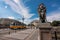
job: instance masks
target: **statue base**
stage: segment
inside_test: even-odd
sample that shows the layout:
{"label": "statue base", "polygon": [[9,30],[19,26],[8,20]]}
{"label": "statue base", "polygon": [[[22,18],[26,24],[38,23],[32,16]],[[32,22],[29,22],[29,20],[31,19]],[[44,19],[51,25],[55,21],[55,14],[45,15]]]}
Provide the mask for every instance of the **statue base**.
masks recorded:
{"label": "statue base", "polygon": [[51,27],[50,23],[39,23],[39,27]]}
{"label": "statue base", "polygon": [[40,40],[52,40],[51,32],[52,26],[51,28],[50,23],[40,23],[39,27],[40,33]]}

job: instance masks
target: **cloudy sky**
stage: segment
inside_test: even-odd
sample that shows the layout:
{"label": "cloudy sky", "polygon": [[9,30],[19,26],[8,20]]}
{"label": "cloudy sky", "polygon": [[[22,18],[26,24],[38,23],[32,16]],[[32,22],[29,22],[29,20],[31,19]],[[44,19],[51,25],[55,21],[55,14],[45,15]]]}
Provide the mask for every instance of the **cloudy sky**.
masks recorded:
{"label": "cloudy sky", "polygon": [[39,16],[38,18],[38,10],[37,12],[38,8],[38,7],[40,3],[44,3],[47,9],[46,15],[47,19],[47,21],[52,22],[54,20],[60,20],[60,0],[0,0],[0,18],[8,18],[22,21],[23,16],[25,18],[24,22],[27,24],[34,20],[38,20]]}

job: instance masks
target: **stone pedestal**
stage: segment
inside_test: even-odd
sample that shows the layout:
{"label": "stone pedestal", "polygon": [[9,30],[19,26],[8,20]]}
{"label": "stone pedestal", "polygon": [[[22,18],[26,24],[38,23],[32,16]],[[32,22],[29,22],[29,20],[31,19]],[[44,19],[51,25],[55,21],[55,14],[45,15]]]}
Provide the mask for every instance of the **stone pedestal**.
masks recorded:
{"label": "stone pedestal", "polygon": [[41,23],[39,28],[40,32],[40,40],[51,40],[52,39],[51,34],[51,27],[49,23]]}
{"label": "stone pedestal", "polygon": [[51,27],[50,24],[51,23],[39,23],[39,27]]}

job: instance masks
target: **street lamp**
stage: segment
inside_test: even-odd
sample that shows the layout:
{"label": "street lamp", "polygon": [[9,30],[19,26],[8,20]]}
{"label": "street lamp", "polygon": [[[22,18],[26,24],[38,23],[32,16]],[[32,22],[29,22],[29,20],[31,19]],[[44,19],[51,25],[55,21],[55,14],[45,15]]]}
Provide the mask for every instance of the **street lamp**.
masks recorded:
{"label": "street lamp", "polygon": [[24,15],[22,19],[23,21],[24,24]]}
{"label": "street lamp", "polygon": [[23,27],[25,25],[24,22],[25,19],[23,15],[22,22],[23,20]]}
{"label": "street lamp", "polygon": [[54,30],[55,40],[57,40],[57,31],[56,33],[57,27],[53,27]]}

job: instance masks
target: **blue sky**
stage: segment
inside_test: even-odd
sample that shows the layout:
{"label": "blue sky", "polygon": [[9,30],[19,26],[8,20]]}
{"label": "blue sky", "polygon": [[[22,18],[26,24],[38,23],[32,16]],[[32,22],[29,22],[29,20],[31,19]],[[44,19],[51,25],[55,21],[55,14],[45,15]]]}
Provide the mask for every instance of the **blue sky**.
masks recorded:
{"label": "blue sky", "polygon": [[27,24],[34,20],[38,20],[39,16],[38,18],[38,10],[37,12],[38,8],[38,7],[40,3],[44,3],[46,7],[47,11],[46,13],[47,17],[46,15],[47,21],[53,22],[51,21],[56,20],[60,20],[60,0],[0,0],[0,18],[8,18],[22,21],[23,15],[25,19],[25,23]]}

